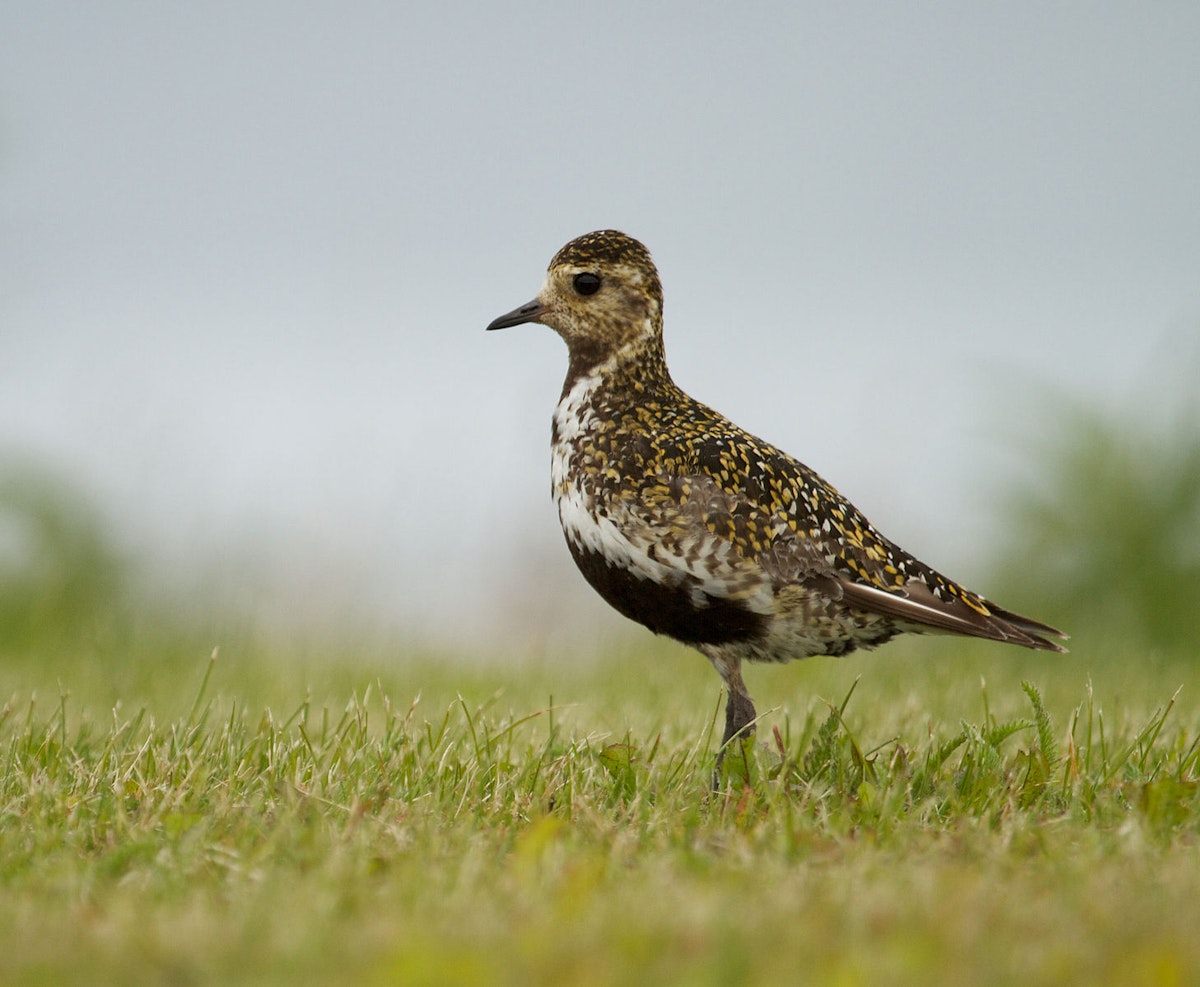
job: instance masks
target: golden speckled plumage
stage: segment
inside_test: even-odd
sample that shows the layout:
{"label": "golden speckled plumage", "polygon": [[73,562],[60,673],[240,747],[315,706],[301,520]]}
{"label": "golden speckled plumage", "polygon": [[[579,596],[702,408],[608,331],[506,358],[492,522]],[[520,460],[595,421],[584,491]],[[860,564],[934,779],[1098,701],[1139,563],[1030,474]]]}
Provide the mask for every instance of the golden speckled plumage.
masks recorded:
{"label": "golden speckled plumage", "polygon": [[552,491],[572,555],[590,584],[617,610],[652,629],[695,646],[710,659],[730,688],[724,741],[752,732],[755,713],[739,670],[743,661],[784,661],[816,654],[839,654],[879,644],[904,631],[947,631],[1061,652],[1056,629],[1002,609],[945,577],[883,537],[858,510],[809,468],[680,391],[667,370],[662,341],[662,288],[650,254],[641,243],[617,231],[597,231],[571,241],[554,256],[537,299],[495,320],[488,329],[538,321],[556,330],[569,346],[569,366],[552,431]]}

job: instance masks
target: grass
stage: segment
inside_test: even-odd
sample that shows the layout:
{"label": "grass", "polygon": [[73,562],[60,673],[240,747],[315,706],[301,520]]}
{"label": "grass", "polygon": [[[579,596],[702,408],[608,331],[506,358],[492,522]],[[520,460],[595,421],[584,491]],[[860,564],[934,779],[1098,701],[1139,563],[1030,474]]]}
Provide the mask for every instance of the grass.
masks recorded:
{"label": "grass", "polygon": [[1131,676],[1104,664],[1089,686],[1086,658],[1054,658],[930,638],[896,645],[867,658],[751,671],[764,715],[757,743],[731,765],[723,793],[707,793],[720,700],[713,673],[695,654],[645,638],[586,664],[472,664],[409,652],[297,668],[294,655],[267,650],[182,663],[157,679],[138,708],[105,705],[106,686],[92,682],[85,695],[20,691],[40,674],[29,666],[5,666],[3,684],[11,695],[0,723],[0,981],[18,983],[697,983],[1188,983],[1200,978],[1200,940],[1194,933],[1200,896],[1200,718],[1183,698],[1197,682],[1187,665]]}

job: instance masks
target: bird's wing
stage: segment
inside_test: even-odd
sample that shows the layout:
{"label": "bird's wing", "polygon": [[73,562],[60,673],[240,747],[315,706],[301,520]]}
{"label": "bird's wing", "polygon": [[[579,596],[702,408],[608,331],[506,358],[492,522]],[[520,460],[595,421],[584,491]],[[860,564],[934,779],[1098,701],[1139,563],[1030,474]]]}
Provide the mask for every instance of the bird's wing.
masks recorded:
{"label": "bird's wing", "polygon": [[725,441],[698,450],[697,462],[706,472],[677,478],[674,482],[682,492],[681,502],[694,523],[728,544],[730,552],[740,558],[753,559],[776,591],[787,585],[809,585],[855,608],[885,615],[914,630],[934,630],[999,640],[1045,650],[1065,650],[1048,638],[1066,636],[1054,628],[999,607],[935,571],[888,540],[852,505],[809,468],[768,445],[752,440],[755,456],[738,471],[729,470],[727,450],[733,445],[743,450],[748,446],[744,439],[735,444]]}

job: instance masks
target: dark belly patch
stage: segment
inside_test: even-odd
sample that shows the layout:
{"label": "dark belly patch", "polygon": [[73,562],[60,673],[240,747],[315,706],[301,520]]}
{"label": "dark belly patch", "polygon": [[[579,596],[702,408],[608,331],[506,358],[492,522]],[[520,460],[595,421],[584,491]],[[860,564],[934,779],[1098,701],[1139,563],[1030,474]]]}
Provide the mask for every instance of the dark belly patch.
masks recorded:
{"label": "dark belly patch", "polygon": [[611,565],[603,555],[576,547],[568,538],[568,545],[578,567],[591,586],[618,612],[656,632],[688,644],[721,644],[751,639],[765,632],[766,618],[746,608],[743,604],[717,597],[705,597],[707,606],[697,606],[693,600],[692,587],[686,580],[672,586],[636,576],[627,570]]}

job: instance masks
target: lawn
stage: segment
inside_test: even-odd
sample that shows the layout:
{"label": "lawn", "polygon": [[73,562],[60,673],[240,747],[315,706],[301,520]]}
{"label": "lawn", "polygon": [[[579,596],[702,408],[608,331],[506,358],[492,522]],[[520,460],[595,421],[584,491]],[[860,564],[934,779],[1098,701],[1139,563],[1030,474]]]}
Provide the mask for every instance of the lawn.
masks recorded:
{"label": "lawn", "polygon": [[33,646],[0,662],[0,981],[7,983],[806,984],[1182,984],[1200,982],[1200,677],[1192,663],[1084,647],[1060,657],[956,639],[914,638],[863,656],[747,670],[762,718],[756,744],[729,762],[721,793],[709,792],[721,702],[718,679],[700,656],[637,633],[581,659],[546,655],[445,655],[411,644],[266,644],[231,638],[212,661],[204,649],[135,638],[120,646]]}

